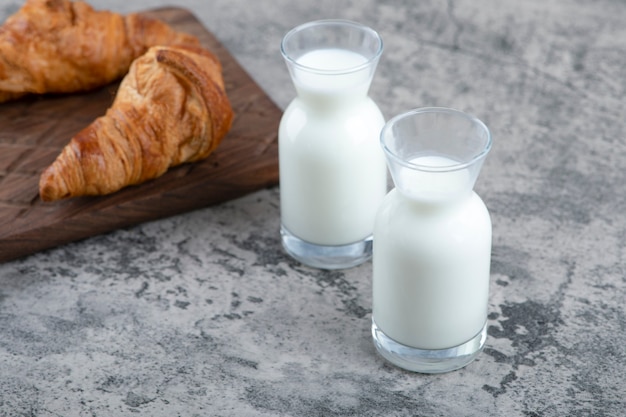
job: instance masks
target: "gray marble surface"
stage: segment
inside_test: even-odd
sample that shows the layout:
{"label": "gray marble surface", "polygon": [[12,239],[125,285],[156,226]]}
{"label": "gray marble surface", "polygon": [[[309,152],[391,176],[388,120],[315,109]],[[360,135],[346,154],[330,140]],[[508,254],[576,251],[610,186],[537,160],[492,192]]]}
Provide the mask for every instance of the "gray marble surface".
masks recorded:
{"label": "gray marble surface", "polygon": [[[470,111],[490,125],[495,143],[476,187],[492,213],[494,239],[487,343],[485,351],[467,369],[431,377],[398,370],[377,356],[370,339],[371,263],[347,271],[325,272],[301,266],[283,253],[279,239],[279,188],[264,190],[225,204],[107,234],[0,265],[0,415],[5,416],[449,416],[622,416],[626,414],[626,117],[626,4],[623,0],[437,1],[316,0],[312,1],[91,0],[94,7],[126,12],[172,4],[191,9],[283,109],[295,94],[277,48],[284,33],[297,24],[320,18],[349,18],[372,26],[382,34],[386,48],[370,93],[388,117],[414,107],[438,105]],[[15,11],[21,2],[6,0],[0,6],[0,19]]]}

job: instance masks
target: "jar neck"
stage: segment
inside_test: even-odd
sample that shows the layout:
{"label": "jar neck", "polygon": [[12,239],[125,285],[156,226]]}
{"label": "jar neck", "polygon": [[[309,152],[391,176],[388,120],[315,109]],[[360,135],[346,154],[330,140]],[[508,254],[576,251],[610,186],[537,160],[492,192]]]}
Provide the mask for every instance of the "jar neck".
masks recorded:
{"label": "jar neck", "polygon": [[420,198],[417,196],[404,193],[397,187],[395,188],[397,196],[407,204],[429,210],[442,210],[453,209],[466,203],[471,198],[474,193],[472,189],[467,190],[445,198]]}
{"label": "jar neck", "polygon": [[336,111],[345,108],[349,108],[358,105],[368,99],[367,91],[357,94],[348,94],[350,95],[312,93],[304,91],[305,92],[299,92],[298,99],[308,108],[312,110],[310,111],[321,112]]}

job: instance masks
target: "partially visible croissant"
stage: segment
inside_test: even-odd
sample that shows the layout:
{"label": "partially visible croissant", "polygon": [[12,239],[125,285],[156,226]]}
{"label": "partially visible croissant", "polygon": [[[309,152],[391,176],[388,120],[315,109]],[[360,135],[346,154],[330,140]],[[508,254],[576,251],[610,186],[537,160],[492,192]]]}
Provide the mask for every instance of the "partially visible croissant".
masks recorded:
{"label": "partially visible croissant", "polygon": [[131,65],[129,72],[122,81],[113,104],[104,115],[76,135],[62,151],[53,164],[44,171],[40,178],[40,198],[49,201],[83,195],[101,195],[114,192],[128,185],[137,184],[160,176],[170,167],[186,162],[196,161],[206,157],[215,149],[231,127],[233,112],[226,94],[219,60],[209,52],[201,48],[165,47],[153,47]]}
{"label": "partially visible croissant", "polygon": [[31,93],[70,93],[90,90],[107,84],[123,76],[134,59],[146,52],[149,47],[159,45],[188,45],[199,46],[199,41],[193,36],[176,31],[163,22],[137,14],[122,15],[107,11],[96,11],[85,2],[66,0],[27,0],[20,10],[8,18],[0,28],[0,103]]}

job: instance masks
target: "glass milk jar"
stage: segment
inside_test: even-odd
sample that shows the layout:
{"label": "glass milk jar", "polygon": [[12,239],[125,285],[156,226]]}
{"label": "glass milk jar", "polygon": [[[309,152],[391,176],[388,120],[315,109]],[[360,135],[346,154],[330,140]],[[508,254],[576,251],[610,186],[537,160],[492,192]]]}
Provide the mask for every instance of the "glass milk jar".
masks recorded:
{"label": "glass milk jar", "polygon": [[472,190],[483,162],[491,147],[492,139],[488,128],[479,120],[456,110],[441,108],[424,108],[405,113],[390,120],[381,132],[381,142],[395,186],[380,206],[375,223],[373,258],[373,304],[372,333],[376,347],[381,355],[398,366],[412,371],[428,373],[446,372],[468,365],[482,349],[485,341],[490,270],[492,228],[489,212],[480,197]]}
{"label": "glass milk jar", "polygon": [[292,30],[282,39],[281,51],[298,95],[286,108],[279,126],[279,162],[280,184],[281,234],[284,249],[293,257],[306,265],[327,269],[348,268],[359,264],[371,258],[373,226],[377,208],[387,192],[385,160],[378,139],[385,120],[375,102],[367,95],[382,49],[382,40],[374,30],[354,22],[339,20],[325,20],[307,23]]}

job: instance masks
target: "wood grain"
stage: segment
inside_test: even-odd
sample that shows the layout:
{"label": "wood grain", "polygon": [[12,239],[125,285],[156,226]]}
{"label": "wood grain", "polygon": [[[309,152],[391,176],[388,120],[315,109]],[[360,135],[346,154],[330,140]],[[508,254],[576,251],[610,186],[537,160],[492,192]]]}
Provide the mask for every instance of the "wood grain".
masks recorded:
{"label": "wood grain", "polygon": [[66,96],[33,97],[0,105],[0,262],[16,259],[46,249],[132,225],[173,215],[223,202],[278,183],[277,129],[282,112],[252,79],[215,37],[189,11],[179,8],[167,8],[144,12],[166,22],[179,30],[193,34],[201,40],[204,46],[216,53],[222,62],[227,92],[236,115],[231,130],[215,152],[205,161],[176,167],[157,179],[138,186],[129,187],[108,196],[78,198],[52,203],[43,203],[38,197],[39,175],[55,158],[72,136],[105,112],[112,102],[118,84],[110,85],[91,93]]}

